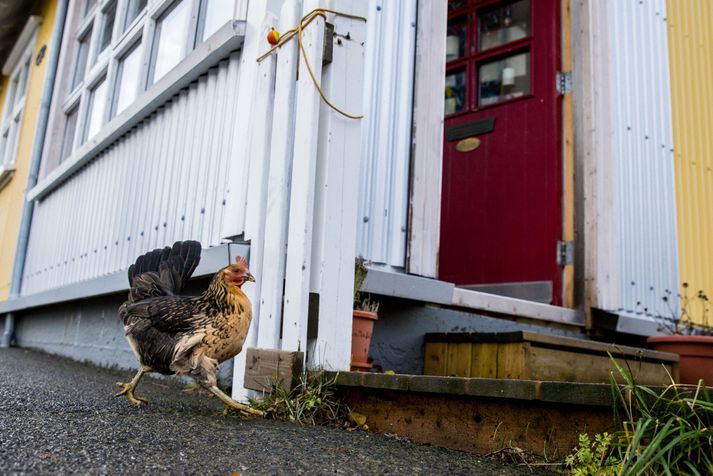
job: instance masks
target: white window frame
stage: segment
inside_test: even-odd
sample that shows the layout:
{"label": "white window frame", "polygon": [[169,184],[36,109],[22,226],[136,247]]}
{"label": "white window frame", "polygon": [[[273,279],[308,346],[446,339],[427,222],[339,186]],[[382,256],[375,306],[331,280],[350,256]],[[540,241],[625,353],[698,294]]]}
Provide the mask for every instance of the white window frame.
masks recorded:
{"label": "white window frame", "polygon": [[[9,55],[2,69],[3,74],[9,76],[8,88],[3,109],[0,115],[0,190],[8,184],[15,171],[18,150],[30,80],[33,68],[33,58],[37,37],[37,33],[42,17],[32,16],[28,20]],[[22,97],[17,97],[18,89],[23,90]],[[3,138],[7,135],[9,143],[5,143]],[[26,73],[23,71],[27,65]]]}
{"label": "white window frame", "polygon": [[[178,2],[188,2],[191,15],[186,38],[188,46],[185,56],[173,69],[178,68],[198,45],[196,38],[204,18],[199,18],[202,7],[208,0],[148,0],[147,5],[128,25],[124,25],[131,0],[99,0],[85,12],[86,0],[71,0],[67,27],[69,31],[64,43],[69,45],[61,60],[61,74],[70,78],[61,86],[54,88],[60,97],[55,100],[43,157],[42,176],[46,175],[62,163],[75,161],[92,138],[86,136],[90,114],[90,96],[93,89],[104,77],[107,82],[107,92],[102,125],[96,135],[100,135],[105,126],[117,116],[115,104],[119,91],[119,65],[130,50],[138,45],[140,52],[139,88],[134,102],[156,85],[152,80],[152,51],[157,45],[156,26],[162,15]],[[69,92],[76,62],[78,39],[84,35],[90,27],[92,31],[83,79]],[[98,50],[104,23],[104,15],[108,7],[116,1],[116,7],[111,43],[99,54]],[[67,116],[75,107],[79,107],[77,121],[70,151],[67,157],[62,157],[65,124]],[[234,6],[231,18],[226,18],[226,22],[234,18],[238,7]],[[132,109],[130,104],[119,116],[123,116]],[[235,0],[236,5],[242,5],[242,0]]]}

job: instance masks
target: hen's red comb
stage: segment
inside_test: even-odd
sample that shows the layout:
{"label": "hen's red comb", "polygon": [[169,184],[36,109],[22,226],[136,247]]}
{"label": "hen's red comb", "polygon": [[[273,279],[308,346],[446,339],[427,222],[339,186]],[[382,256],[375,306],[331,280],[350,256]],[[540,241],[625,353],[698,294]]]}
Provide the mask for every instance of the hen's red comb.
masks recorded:
{"label": "hen's red comb", "polygon": [[245,257],[239,256],[235,256],[236,264],[240,264],[245,266],[247,269],[248,264],[247,259],[246,261]]}

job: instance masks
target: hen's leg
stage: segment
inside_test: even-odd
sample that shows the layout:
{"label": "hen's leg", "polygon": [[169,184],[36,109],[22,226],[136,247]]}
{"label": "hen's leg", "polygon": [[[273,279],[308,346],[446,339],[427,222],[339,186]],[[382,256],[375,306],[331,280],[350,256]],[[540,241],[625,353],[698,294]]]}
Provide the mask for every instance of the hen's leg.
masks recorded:
{"label": "hen's leg", "polygon": [[122,387],[121,391],[114,396],[117,397],[124,395],[133,404],[138,406],[144,403],[149,403],[146,399],[139,397],[135,396],[133,392],[138,383],[145,372],[145,370],[141,367],[134,377],[129,383],[125,383],[117,382],[118,386]]}
{"label": "hen's leg", "polygon": [[209,390],[221,400],[226,406],[248,414],[259,416],[264,416],[264,412],[252,408],[247,405],[237,402],[231,398],[219,389],[216,384],[216,379],[215,370],[218,364],[217,360],[208,357],[201,353],[197,355],[194,353],[193,358],[197,365],[191,372],[191,375],[198,384]]}
{"label": "hen's leg", "polygon": [[264,416],[264,412],[254,409],[247,405],[237,402],[223,392],[216,386],[212,386],[208,389],[215,395],[227,406],[235,409],[239,411],[258,416]]}

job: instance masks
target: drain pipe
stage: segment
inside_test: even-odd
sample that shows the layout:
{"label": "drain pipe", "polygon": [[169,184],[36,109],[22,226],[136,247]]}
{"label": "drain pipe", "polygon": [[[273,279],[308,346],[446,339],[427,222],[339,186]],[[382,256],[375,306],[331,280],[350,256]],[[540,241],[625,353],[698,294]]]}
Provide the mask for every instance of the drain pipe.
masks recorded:
{"label": "drain pipe", "polygon": [[[49,114],[57,71],[62,38],[67,14],[68,0],[59,0],[57,7],[54,27],[49,48],[48,62],[43,91],[39,108],[38,119],[30,164],[28,181],[26,190],[32,189],[37,184]],[[23,207],[10,288],[9,300],[16,299],[20,293],[34,207],[34,201],[25,200]],[[0,343],[0,347],[9,347],[13,342],[15,331],[15,314],[11,312],[6,314],[4,331]]]}

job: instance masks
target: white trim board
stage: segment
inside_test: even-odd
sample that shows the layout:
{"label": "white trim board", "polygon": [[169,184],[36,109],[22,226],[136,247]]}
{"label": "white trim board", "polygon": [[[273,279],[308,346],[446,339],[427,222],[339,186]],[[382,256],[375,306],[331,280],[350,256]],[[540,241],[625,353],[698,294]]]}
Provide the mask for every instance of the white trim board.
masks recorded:
{"label": "white trim board", "polygon": [[33,41],[34,36],[42,22],[42,17],[34,15],[29,17],[7,58],[2,68],[2,74],[6,76],[10,75],[16,64],[20,60],[29,44]]}
{"label": "white trim board", "polygon": [[[8,301],[0,302],[0,314],[76,300],[96,297],[128,291],[127,270],[121,270],[101,277],[38,293],[19,297]],[[232,262],[235,255],[248,256],[250,246],[243,244],[226,244],[202,250],[200,262],[192,277],[199,277],[211,275]]]}
{"label": "white trim board", "polygon": [[245,34],[245,21],[229,21],[208,39],[199,45],[182,61],[155,84],[141,95],[133,104],[103,127],[101,131],[79,148],[58,167],[41,180],[27,195],[28,200],[42,199],[67,178],[100,153],[116,140],[147,117],[172,97],[222,60],[228,57],[230,53],[242,47]]}

